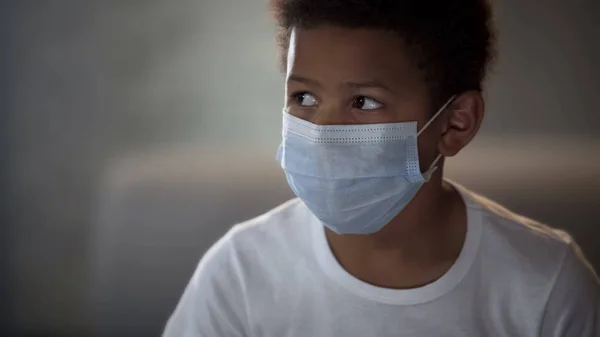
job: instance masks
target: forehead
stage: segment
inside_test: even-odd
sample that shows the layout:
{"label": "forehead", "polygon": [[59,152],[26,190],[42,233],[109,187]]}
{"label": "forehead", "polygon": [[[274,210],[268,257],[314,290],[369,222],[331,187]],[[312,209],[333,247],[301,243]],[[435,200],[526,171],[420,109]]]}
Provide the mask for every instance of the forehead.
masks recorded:
{"label": "forehead", "polygon": [[334,81],[346,81],[349,77],[358,78],[375,78],[386,82],[392,85],[399,85],[419,81],[418,69],[411,61],[406,48],[401,38],[396,33],[374,29],[353,29],[330,26],[322,26],[317,28],[303,29],[293,29],[291,33],[287,59],[287,74],[292,73],[314,78],[319,78]]}

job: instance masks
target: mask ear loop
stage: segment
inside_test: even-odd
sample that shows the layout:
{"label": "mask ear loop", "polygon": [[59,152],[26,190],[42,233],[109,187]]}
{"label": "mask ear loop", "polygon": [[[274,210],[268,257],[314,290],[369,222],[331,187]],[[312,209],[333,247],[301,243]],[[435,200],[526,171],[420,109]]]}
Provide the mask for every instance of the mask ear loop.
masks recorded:
{"label": "mask ear loop", "polygon": [[438,168],[439,167],[435,165],[438,163],[442,156],[441,152],[435,159],[432,163],[429,168],[426,172],[422,174],[424,178],[424,181],[427,182],[431,179],[432,176]]}
{"label": "mask ear loop", "polygon": [[[457,95],[453,95],[430,119],[421,129],[417,134],[417,137],[430,126],[433,121],[453,102]],[[443,155],[440,152],[430,165],[427,171],[422,174],[424,178],[425,182],[428,182],[431,178],[433,174],[438,168],[437,164]]]}

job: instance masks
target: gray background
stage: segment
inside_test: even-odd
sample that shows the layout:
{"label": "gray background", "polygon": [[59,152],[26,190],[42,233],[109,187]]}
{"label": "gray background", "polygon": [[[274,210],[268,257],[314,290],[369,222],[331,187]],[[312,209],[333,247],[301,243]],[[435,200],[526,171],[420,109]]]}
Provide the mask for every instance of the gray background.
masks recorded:
{"label": "gray background", "polygon": [[[264,0],[101,1],[97,0],[5,1],[0,4],[1,63],[0,127],[2,215],[0,230],[0,305],[4,335],[81,336],[93,334],[116,336],[158,335],[195,264],[208,245],[231,224],[270,208],[289,196],[272,156],[279,141],[283,79],[277,69],[273,31]],[[497,23],[500,32],[499,57],[487,87],[488,112],[482,132],[469,152],[450,161],[452,177],[490,195],[518,211],[573,232],[595,264],[600,263],[598,217],[600,99],[600,2],[593,0],[560,1],[496,0]],[[123,260],[148,272],[147,286],[134,291],[126,284],[140,284],[140,274],[119,265]],[[163,232],[146,230],[152,220],[164,220]],[[150,274],[164,266],[173,272]],[[131,248],[143,240],[143,249]]]}

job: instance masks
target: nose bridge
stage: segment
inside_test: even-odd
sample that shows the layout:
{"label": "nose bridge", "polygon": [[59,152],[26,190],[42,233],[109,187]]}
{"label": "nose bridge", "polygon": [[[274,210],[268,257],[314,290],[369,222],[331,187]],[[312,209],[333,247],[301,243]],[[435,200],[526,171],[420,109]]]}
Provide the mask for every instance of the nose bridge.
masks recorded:
{"label": "nose bridge", "polygon": [[349,121],[341,106],[336,104],[329,105],[323,105],[318,108],[316,113],[313,118],[312,123],[318,125],[338,125],[349,124]]}

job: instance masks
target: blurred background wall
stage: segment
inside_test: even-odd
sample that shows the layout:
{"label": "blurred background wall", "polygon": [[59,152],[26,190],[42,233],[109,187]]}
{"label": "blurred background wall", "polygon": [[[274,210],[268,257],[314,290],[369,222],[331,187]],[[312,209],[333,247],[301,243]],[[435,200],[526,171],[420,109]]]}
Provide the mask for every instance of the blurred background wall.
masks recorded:
{"label": "blurred background wall", "polygon": [[[291,196],[273,158],[279,141],[283,80],[277,69],[273,32],[265,0],[83,1],[79,0],[21,1],[4,0],[0,4],[1,50],[0,179],[3,204],[0,231],[0,310],[4,335],[35,336],[129,336],[158,335],[202,253],[230,225],[264,211]],[[572,232],[596,266],[600,263],[598,218],[600,195],[600,99],[600,2],[593,0],[497,0],[495,5],[500,36],[499,57],[487,89],[488,112],[481,134],[467,153],[449,161],[449,176],[499,200],[518,211]]]}

